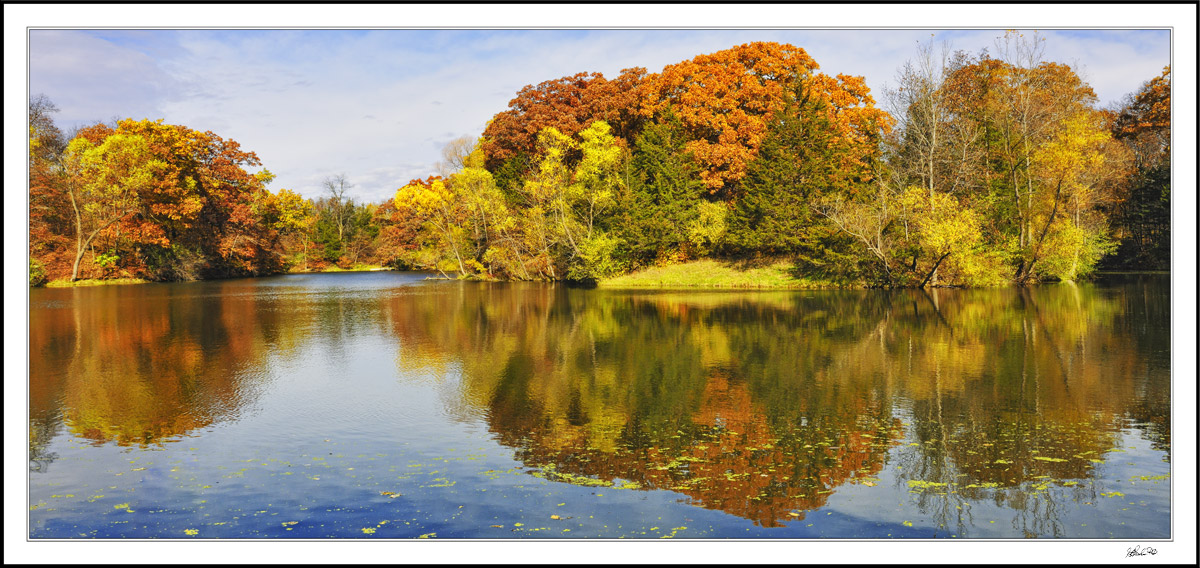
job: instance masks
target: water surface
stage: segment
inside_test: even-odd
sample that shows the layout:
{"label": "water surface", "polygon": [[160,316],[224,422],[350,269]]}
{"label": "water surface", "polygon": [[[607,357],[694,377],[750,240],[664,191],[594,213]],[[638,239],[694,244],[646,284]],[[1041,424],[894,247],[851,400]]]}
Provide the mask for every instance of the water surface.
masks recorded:
{"label": "water surface", "polygon": [[388,272],[304,275],[211,282],[30,290],[30,538],[1064,538],[1170,538],[1170,277],[1130,276],[1089,283],[983,290],[898,291],[636,292],[579,289],[559,285],[431,281],[420,274]]}

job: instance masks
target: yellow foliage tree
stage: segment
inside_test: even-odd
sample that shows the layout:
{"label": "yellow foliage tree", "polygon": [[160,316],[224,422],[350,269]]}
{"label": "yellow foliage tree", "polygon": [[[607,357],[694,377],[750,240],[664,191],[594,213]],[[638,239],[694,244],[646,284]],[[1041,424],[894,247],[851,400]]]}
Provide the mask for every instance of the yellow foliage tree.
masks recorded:
{"label": "yellow foliage tree", "polygon": [[[462,224],[464,213],[461,200],[457,198],[451,187],[443,179],[437,178],[427,184],[420,181],[411,182],[398,190],[393,201],[398,210],[421,218],[436,240],[437,248],[453,257],[460,275],[468,274],[464,260],[464,232]],[[444,274],[444,271],[440,265],[436,268]]]}
{"label": "yellow foliage tree", "polygon": [[152,155],[149,144],[144,137],[117,132],[97,144],[84,137],[77,138],[69,144],[66,156],[67,167],[71,180],[67,185],[67,193],[73,210],[76,233],[76,251],[72,271],[72,281],[77,279],[81,260],[96,236],[128,216],[141,212],[144,206],[142,194],[156,185],[156,178],[166,167],[166,163]]}

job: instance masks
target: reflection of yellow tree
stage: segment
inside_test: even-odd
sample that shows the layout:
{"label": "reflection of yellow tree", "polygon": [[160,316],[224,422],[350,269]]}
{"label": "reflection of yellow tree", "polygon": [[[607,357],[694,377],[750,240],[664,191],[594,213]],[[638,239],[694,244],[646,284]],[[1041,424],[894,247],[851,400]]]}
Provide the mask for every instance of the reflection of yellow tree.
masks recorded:
{"label": "reflection of yellow tree", "polygon": [[[986,292],[932,292],[942,297],[925,303],[939,325],[902,324],[904,343],[897,342],[896,359],[910,371],[906,379],[912,403],[913,431],[921,448],[902,454],[903,477],[917,485],[921,507],[933,512],[947,529],[956,524],[962,533],[970,507],[962,507],[964,500],[989,498],[1020,513],[1021,528],[1027,535],[1060,535],[1057,510],[1061,494],[1092,491],[1078,481],[1089,479],[1104,453],[1115,448],[1130,403],[1139,399],[1138,390],[1149,384],[1137,367],[1144,354],[1119,344],[1129,336],[1110,331],[1121,306],[1101,295],[1094,287],[1068,285]],[[919,342],[923,349],[905,349],[908,342]],[[1166,397],[1154,403],[1166,407]]]}
{"label": "reflection of yellow tree", "polygon": [[166,287],[141,289],[93,289],[45,290],[41,295],[60,303],[60,307],[31,310],[30,355],[31,410],[61,406],[64,422],[73,433],[99,444],[112,441],[120,445],[160,443],[237,413],[252,395],[251,370],[263,364],[268,348],[267,335],[279,337],[276,328],[278,314],[241,295],[231,294],[200,295],[186,299],[174,298]]}

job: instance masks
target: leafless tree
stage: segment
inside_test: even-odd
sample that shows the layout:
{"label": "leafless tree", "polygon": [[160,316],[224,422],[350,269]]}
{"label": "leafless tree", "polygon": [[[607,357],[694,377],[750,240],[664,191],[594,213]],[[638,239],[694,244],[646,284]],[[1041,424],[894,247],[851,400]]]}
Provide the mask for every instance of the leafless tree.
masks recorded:
{"label": "leafless tree", "polygon": [[347,191],[354,186],[348,182],[345,173],[325,177],[322,184],[329,196],[322,204],[326,207],[337,227],[339,242],[343,239],[345,229],[354,206],[353,198],[346,198]]}
{"label": "leafless tree", "polygon": [[444,177],[448,177],[452,174],[461,170],[465,167],[467,158],[471,153],[474,148],[475,143],[475,139],[467,136],[463,136],[450,141],[442,149],[442,161],[438,162],[437,167],[438,174]]}

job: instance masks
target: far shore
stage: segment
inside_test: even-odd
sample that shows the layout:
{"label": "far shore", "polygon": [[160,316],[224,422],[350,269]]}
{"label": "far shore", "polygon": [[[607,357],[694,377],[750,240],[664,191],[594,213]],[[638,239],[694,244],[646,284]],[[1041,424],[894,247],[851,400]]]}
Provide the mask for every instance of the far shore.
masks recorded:
{"label": "far shore", "polygon": [[[785,260],[767,260],[755,262],[707,259],[681,263],[647,268],[596,282],[596,287],[604,289],[686,289],[739,290],[772,289],[784,290],[807,289],[859,289],[867,287],[860,283],[840,283],[796,275],[791,263]],[[149,284],[155,281],[136,278],[116,278],[112,279],[82,279],[74,282],[64,279],[50,281],[43,287],[52,288],[89,287],[115,285]],[[392,271],[396,269],[377,265],[356,265],[347,269],[331,266],[318,270],[290,270],[281,274],[317,274],[324,273]],[[1094,276],[1150,274],[1170,274],[1169,270],[1100,270]],[[454,276],[448,276],[440,279],[454,280]]]}
{"label": "far shore", "polygon": [[[115,278],[111,279],[82,279],[75,281],[67,279],[58,279],[47,282],[43,287],[52,288],[94,287],[98,286],[144,284],[151,284],[159,282],[138,278]],[[389,271],[394,269],[377,265],[356,265],[350,268],[345,269],[335,266],[330,266],[320,270],[291,270],[276,274],[262,275],[265,276],[276,276],[286,274],[312,274],[342,272],[362,272]]]}

